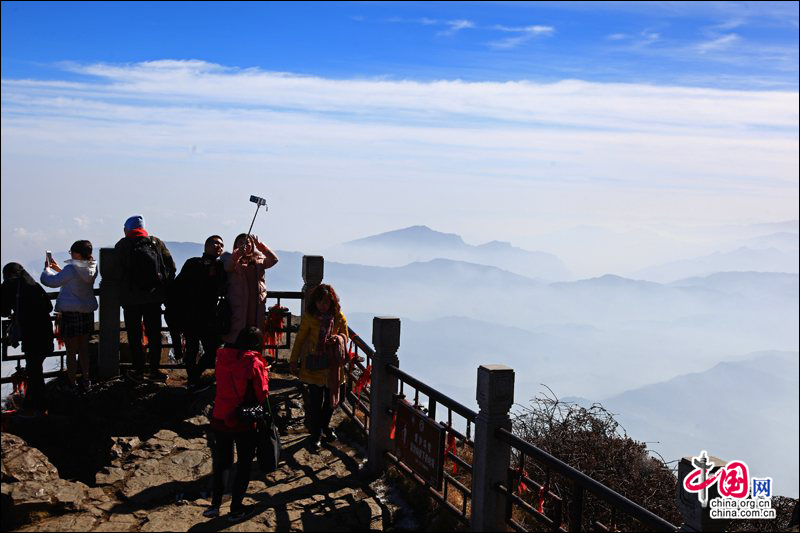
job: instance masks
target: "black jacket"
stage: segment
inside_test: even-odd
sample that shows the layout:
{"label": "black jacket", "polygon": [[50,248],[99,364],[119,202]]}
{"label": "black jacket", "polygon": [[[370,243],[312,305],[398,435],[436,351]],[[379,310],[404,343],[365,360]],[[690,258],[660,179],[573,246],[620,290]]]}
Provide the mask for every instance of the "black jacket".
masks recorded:
{"label": "black jacket", "polygon": [[172,287],[167,307],[172,316],[180,314],[179,322],[184,330],[195,331],[201,333],[214,325],[218,298],[225,295],[227,284],[227,275],[223,267],[222,258],[213,258],[204,254],[202,257],[189,258],[184,264]]}
{"label": "black jacket", "polygon": [[[45,354],[53,352],[53,325],[50,314],[53,309],[52,303],[43,288],[30,277],[20,265],[18,272],[13,277],[6,275],[1,287],[1,304],[0,315],[5,316],[11,316],[12,312],[17,316],[20,323],[22,351],[26,353],[38,353]],[[19,290],[19,300],[16,299]]]}

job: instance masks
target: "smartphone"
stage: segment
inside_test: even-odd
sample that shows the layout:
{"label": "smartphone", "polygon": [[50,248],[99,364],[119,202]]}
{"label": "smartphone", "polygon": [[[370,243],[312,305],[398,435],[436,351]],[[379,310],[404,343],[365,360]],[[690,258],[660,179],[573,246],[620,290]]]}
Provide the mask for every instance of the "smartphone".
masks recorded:
{"label": "smartphone", "polygon": [[47,250],[46,253],[46,260],[48,264],[49,265],[53,260],[51,251]]}

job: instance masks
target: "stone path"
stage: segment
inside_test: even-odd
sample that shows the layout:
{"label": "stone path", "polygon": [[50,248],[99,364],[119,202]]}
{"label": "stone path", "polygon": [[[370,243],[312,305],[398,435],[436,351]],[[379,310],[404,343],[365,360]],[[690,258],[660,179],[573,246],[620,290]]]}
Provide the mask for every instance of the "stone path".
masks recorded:
{"label": "stone path", "polygon": [[[307,434],[298,417],[282,437],[283,449],[282,462],[278,470],[264,477],[255,462],[245,502],[255,506],[255,514],[241,523],[228,523],[229,495],[225,496],[220,516],[213,519],[202,517],[202,511],[210,504],[211,456],[204,433],[207,417],[200,415],[185,420],[180,435],[170,430],[161,430],[142,442],[138,437],[113,437],[112,462],[96,474],[94,487],[58,478],[57,470],[36,450],[14,435],[3,434],[3,530],[8,530],[7,516],[24,517],[17,531],[357,531],[392,529],[391,522],[406,512],[393,491],[389,496],[381,479],[368,484],[358,473],[364,455],[341,440],[310,453],[304,446]],[[345,414],[337,413],[333,424],[348,426]]]}

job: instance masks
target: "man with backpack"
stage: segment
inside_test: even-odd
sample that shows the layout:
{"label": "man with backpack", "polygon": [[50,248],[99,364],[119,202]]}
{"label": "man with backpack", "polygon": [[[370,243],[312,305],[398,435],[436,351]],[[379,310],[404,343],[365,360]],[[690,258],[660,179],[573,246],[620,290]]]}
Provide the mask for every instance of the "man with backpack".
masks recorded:
{"label": "man with backpack", "polygon": [[176,269],[174,261],[168,249],[160,239],[149,235],[145,229],[143,217],[137,215],[127,219],[124,226],[125,236],[115,246],[121,267],[120,302],[123,309],[125,323],[134,370],[129,376],[133,381],[142,382],[144,378],[144,354],[142,344],[142,321],[148,340],[149,377],[153,380],[165,381],[166,377],[159,369],[162,345],[161,338],[161,305],[165,300],[167,288],[174,278]]}

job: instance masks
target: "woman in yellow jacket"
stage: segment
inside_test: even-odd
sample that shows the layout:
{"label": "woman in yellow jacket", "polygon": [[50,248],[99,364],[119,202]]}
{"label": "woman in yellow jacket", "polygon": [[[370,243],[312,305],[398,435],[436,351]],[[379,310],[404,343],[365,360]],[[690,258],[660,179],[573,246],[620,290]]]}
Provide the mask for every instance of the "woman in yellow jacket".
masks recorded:
{"label": "woman in yellow jacket", "polygon": [[299,330],[295,339],[290,359],[291,370],[292,374],[298,374],[298,362],[300,380],[308,386],[306,409],[306,424],[310,431],[310,444],[313,449],[320,448],[322,435],[329,442],[337,439],[333,429],[329,427],[332,414],[339,402],[341,386],[344,382],[348,334],[347,320],[342,313],[338,296],[330,285],[322,284],[315,288],[309,296]]}

